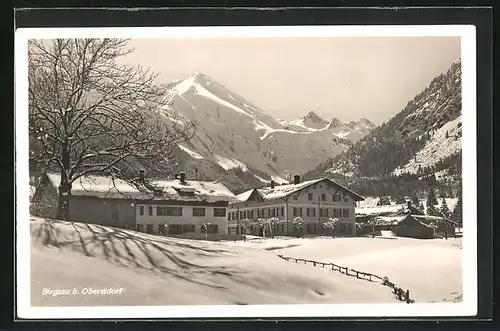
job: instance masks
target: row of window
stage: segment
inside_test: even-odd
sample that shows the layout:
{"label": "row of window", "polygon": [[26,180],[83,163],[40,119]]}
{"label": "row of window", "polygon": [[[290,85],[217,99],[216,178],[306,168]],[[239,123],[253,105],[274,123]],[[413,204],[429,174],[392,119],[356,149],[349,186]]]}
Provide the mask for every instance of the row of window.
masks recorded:
{"label": "row of window", "polygon": [[[257,218],[274,217],[286,216],[284,214],[284,207],[276,207],[278,208],[257,209]],[[329,215],[329,208],[319,208],[319,217],[327,217],[331,216],[336,217],[350,217],[350,213],[349,209],[345,209],[333,208],[333,215]],[[239,211],[239,219],[254,219],[254,210]],[[306,215],[309,217],[313,217],[317,216],[316,212],[316,208],[312,207],[306,207]],[[302,216],[303,207],[293,207],[293,217]],[[238,219],[238,211],[228,212],[228,219],[229,221]]]}
{"label": "row of window", "polygon": [[[259,209],[255,210],[257,212],[255,213],[254,214],[254,210],[250,210],[239,211],[239,219],[251,219],[258,218],[273,217],[277,217],[284,216],[284,207],[274,207],[276,208]],[[237,220],[238,218],[238,211],[228,212],[228,220]]]}
{"label": "row of window", "polygon": [[[332,194],[332,201],[335,202],[340,202],[343,200],[344,202],[348,202],[348,197],[346,196],[344,196],[342,200],[342,194]],[[327,201],[327,196],[324,192],[323,194],[318,195],[318,199],[315,200]],[[314,194],[312,193],[308,193],[308,200],[310,201],[314,201]],[[298,195],[294,195],[293,198],[293,200],[298,200]]]}
{"label": "row of window", "polygon": [[[170,207],[156,206],[156,216],[169,216],[178,217],[183,216],[183,207]],[[202,207],[193,207],[191,216],[198,217],[206,217],[206,208]],[[226,208],[213,208],[213,217],[226,217]],[[153,206],[148,206],[148,215],[153,217]],[[145,207],[140,205],[139,210],[139,214],[144,216]]]}
{"label": "row of window", "polygon": [[[167,229],[164,224],[157,224],[157,234],[175,234],[192,233],[196,232],[196,228],[194,224],[170,224]],[[146,226],[143,224],[137,224],[136,227],[137,231],[150,233],[153,234],[154,232],[154,224],[146,224]],[[209,224],[207,228],[207,233],[218,233],[218,225],[214,224]],[[204,232],[200,227],[200,232]]]}
{"label": "row of window", "polygon": [[[329,215],[329,209],[327,208],[320,208],[319,211],[320,215],[318,216],[323,217],[328,217],[330,216],[342,218],[346,218],[350,217],[350,210],[348,209],[333,208],[333,215]],[[293,216],[296,217],[302,217],[303,215],[303,208],[301,207],[293,207]],[[316,208],[306,208],[306,216],[311,217],[317,216],[316,215]]]}
{"label": "row of window", "polygon": [[[324,233],[325,229],[322,225],[315,223],[304,223],[304,227],[299,229],[293,227],[290,229],[291,233],[298,233],[311,234]],[[341,234],[352,234],[352,224],[345,224],[341,223],[340,226],[337,226],[335,232]],[[286,232],[285,224],[279,224],[274,226],[272,230],[274,234],[285,234]],[[228,230],[228,233],[246,234],[246,230],[243,226],[239,230],[236,228]],[[257,225],[252,225],[248,229],[249,233],[257,233],[262,229]]]}

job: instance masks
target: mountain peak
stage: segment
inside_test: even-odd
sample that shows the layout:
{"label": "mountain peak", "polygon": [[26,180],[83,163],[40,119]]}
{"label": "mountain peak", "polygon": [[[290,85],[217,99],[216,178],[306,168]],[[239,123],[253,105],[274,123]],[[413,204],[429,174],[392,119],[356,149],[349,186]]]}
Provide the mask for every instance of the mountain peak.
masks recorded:
{"label": "mountain peak", "polygon": [[365,126],[374,128],[375,126],[375,124],[371,122],[371,121],[366,118],[362,118],[357,122],[364,125],[365,125]]}
{"label": "mountain peak", "polygon": [[342,125],[342,122],[336,118],[332,118],[329,123],[328,126],[329,129],[334,128],[336,128]]}
{"label": "mountain peak", "polygon": [[303,120],[307,121],[307,120],[315,122],[323,123],[327,122],[325,120],[318,115],[313,111],[311,111],[313,110],[309,111],[304,115],[300,118]]}

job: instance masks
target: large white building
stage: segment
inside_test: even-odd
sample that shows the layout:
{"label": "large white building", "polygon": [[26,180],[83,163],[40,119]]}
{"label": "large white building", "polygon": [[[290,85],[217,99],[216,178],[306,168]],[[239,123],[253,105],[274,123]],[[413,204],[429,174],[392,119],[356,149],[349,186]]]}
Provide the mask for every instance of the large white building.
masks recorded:
{"label": "large white building", "polygon": [[136,227],[138,231],[173,235],[202,233],[202,223],[209,224],[206,232],[228,235],[227,209],[229,201],[233,201],[236,197],[227,187],[217,181],[207,181],[187,180],[182,172],[178,179],[168,180],[154,180],[150,183],[158,189],[154,198],[150,200],[136,201]]}
{"label": "large white building", "polygon": [[[312,180],[301,182],[300,176],[295,175],[293,184],[277,185],[273,182],[267,187],[253,189],[237,195],[237,201],[229,204],[228,222],[230,232],[240,234],[245,232],[245,228],[242,223],[250,223],[249,231],[254,234],[262,235],[262,228],[254,222],[259,219],[277,218],[279,222],[273,232],[280,235],[315,234],[327,234],[327,229],[322,225],[331,218],[337,218],[338,222],[335,231],[335,235],[356,236],[355,217],[355,210],[356,202],[364,199],[363,197],[343,186],[327,178]],[[303,221],[303,228],[299,230],[293,224],[293,220],[299,216]]]}

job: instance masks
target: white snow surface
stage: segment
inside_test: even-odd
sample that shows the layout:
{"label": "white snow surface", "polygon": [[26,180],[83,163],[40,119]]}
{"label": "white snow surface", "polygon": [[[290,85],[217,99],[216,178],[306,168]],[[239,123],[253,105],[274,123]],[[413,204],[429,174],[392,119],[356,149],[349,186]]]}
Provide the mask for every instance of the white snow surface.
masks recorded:
{"label": "white snow surface", "polygon": [[386,205],[371,207],[355,207],[355,213],[356,215],[360,214],[367,215],[374,215],[382,213],[396,213],[401,211],[404,210],[407,205],[406,204],[402,204],[400,205]]}
{"label": "white snow surface", "polygon": [[204,157],[198,153],[184,146],[179,144],[178,146],[185,152],[191,156],[192,158],[197,159],[204,159]]}
{"label": "white snow surface", "polygon": [[[145,234],[133,231],[88,224],[57,221],[48,221],[38,218],[31,218],[31,302],[33,306],[135,306],[158,305],[208,305],[269,304],[352,303],[397,303],[387,287],[350,277],[325,269],[291,263],[281,259],[273,252],[257,249],[250,245],[243,247],[232,244],[171,238]],[[121,295],[41,295],[44,288],[61,289],[106,288],[123,289]]]}
{"label": "white snow surface", "polygon": [[218,155],[214,154],[217,160],[218,164],[226,170],[227,170],[240,167],[244,172],[248,171],[248,169],[245,164],[240,161],[235,159],[231,159]]}
{"label": "white snow surface", "polygon": [[[81,192],[110,192],[133,193],[140,193],[136,188],[124,181],[120,179],[114,179],[114,181],[111,177],[99,176],[93,176],[87,176],[81,177],[74,181],[72,185],[72,194],[77,194]],[[60,184],[61,180],[60,174],[48,173],[47,175],[53,187],[58,188]]]}
{"label": "white snow surface", "polygon": [[[164,198],[169,198],[182,199],[177,190],[187,190],[194,191],[197,199],[202,198],[212,202],[215,201],[231,201],[237,198],[225,185],[217,181],[201,181],[187,180],[184,184],[176,179],[152,179],[151,184],[159,188],[163,189]],[[83,194],[88,195],[92,195],[92,193],[133,193],[138,194],[142,193],[136,188],[124,181],[119,179],[114,179],[115,185],[114,187],[112,177],[96,176],[87,176],[76,180],[73,184],[72,191],[73,195]],[[60,175],[49,173],[48,176],[53,186],[57,188],[60,182]]]}
{"label": "white snow surface", "polygon": [[358,270],[388,277],[390,281],[405,289],[410,289],[410,297],[419,303],[452,301],[461,297],[462,291],[462,261],[461,238],[439,239],[424,240],[398,237],[393,237],[386,233],[386,238],[330,238],[326,237],[314,238],[281,238],[261,240],[252,240],[245,242],[227,243],[234,246],[253,248],[257,250],[267,250],[276,254],[337,264]]}
{"label": "white snow surface", "polygon": [[[426,144],[423,149],[416,154],[416,161],[413,157],[405,166],[396,168],[393,172],[394,175],[398,175],[404,172],[413,173],[417,173],[419,166],[424,167],[428,167],[436,164],[439,160],[456,153],[462,149],[461,138],[456,138],[461,131],[461,127],[458,126],[461,121],[461,115],[454,120],[450,121],[445,124],[435,132]],[[446,138],[446,132],[448,132],[448,138]]]}

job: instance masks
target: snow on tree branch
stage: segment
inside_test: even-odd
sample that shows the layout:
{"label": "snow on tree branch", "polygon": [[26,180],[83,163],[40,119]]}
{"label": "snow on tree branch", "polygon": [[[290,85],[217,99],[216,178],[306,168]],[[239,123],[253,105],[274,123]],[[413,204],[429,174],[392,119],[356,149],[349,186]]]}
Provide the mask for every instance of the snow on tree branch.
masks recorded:
{"label": "snow on tree branch", "polygon": [[[142,189],[148,190],[149,185],[144,185],[140,173],[145,170],[151,175],[164,174],[171,169],[175,151],[178,145],[193,138],[196,124],[185,120],[177,120],[174,115],[165,116],[162,109],[166,88],[156,82],[157,74],[138,66],[132,67],[121,64],[119,59],[133,51],[127,46],[127,39],[56,39],[48,41],[30,40],[28,50],[30,154],[30,166],[35,170],[58,171],[61,175],[60,196],[70,196],[72,183],[79,178],[91,175],[103,175],[122,179]],[[60,218],[66,218],[64,210],[68,210],[69,198],[60,200]]]}

